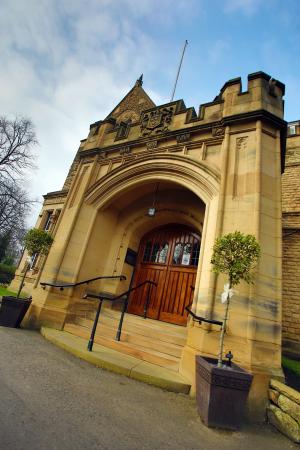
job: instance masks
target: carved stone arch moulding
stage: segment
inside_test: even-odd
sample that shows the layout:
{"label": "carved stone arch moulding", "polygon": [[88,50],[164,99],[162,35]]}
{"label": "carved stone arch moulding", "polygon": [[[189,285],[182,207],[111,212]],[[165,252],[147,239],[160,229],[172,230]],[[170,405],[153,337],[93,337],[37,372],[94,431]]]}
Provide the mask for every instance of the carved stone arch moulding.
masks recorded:
{"label": "carved stone arch moulding", "polygon": [[[155,228],[173,223],[175,217],[175,223],[181,224],[196,229],[201,238],[203,233],[203,222],[196,218],[189,210],[183,211],[182,209],[170,208],[161,208],[156,212],[156,217],[161,219],[153,225],[153,223],[146,214],[137,213],[128,217],[127,218],[124,223],[122,235],[117,257],[114,266],[114,273],[121,272],[124,260],[120,261],[120,254],[123,248],[129,243],[132,236],[139,237],[139,240],[148,232]],[[172,214],[172,219],[170,219],[170,214]]]}
{"label": "carved stone arch moulding", "polygon": [[[167,212],[167,214],[172,214],[173,217],[177,217],[179,221],[178,222],[192,227],[198,230],[198,231],[202,236],[203,228],[203,222],[201,222],[188,211],[183,211],[182,209],[168,208],[160,208],[156,214],[158,215],[165,216]],[[136,228],[138,228],[142,222],[147,222],[149,225],[149,221],[146,214],[141,214],[140,212],[132,217],[131,217],[125,222],[124,227],[124,236],[126,236],[130,230],[134,232]],[[155,226],[160,226],[169,223],[169,218],[168,220]],[[153,224],[149,226],[149,230],[154,228]]]}
{"label": "carved stone arch moulding", "polygon": [[89,204],[94,204],[99,209],[109,203],[120,194],[139,185],[151,182],[157,183],[159,180],[168,182],[172,181],[177,184],[180,185],[193,192],[206,204],[210,202],[212,198],[218,194],[220,182],[220,173],[204,162],[197,162],[193,160],[187,160],[184,156],[171,154],[173,155],[157,155],[150,160],[147,158],[140,158],[136,161],[125,164],[113,170],[90,187],[85,196],[85,201]]}

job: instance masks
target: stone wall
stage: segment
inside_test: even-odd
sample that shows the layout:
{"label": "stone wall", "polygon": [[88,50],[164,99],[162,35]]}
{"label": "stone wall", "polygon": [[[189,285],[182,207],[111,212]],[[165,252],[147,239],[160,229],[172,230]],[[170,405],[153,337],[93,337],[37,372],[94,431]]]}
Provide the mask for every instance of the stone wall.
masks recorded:
{"label": "stone wall", "polygon": [[297,127],[297,135],[287,137],[286,167],[282,179],[282,202],[283,224],[283,264],[282,268],[283,274],[283,340],[284,348],[288,348],[289,352],[294,350],[295,355],[299,351],[300,343],[300,317],[299,313],[300,307],[300,129]]}
{"label": "stone wall", "polygon": [[79,163],[80,159],[79,156],[79,152],[78,150],[73,161],[71,165],[67,176],[64,183],[62,190],[69,190],[72,182],[77,170]]}
{"label": "stone wall", "polygon": [[267,417],[270,423],[276,427],[281,432],[287,436],[293,441],[300,444],[300,393],[295,390],[276,380],[271,380],[270,384],[269,395],[270,403],[267,409]]}
{"label": "stone wall", "polygon": [[300,308],[300,233],[292,233],[294,231],[284,230],[283,235],[283,297],[284,301],[283,306],[283,325],[282,329],[283,333],[283,339],[296,341],[300,343],[300,316],[299,312]]}

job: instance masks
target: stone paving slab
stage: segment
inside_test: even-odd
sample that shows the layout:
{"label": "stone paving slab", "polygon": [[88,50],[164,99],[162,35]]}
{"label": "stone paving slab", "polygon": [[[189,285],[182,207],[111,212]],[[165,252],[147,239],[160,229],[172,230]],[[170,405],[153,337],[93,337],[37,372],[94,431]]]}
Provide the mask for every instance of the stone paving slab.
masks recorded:
{"label": "stone paving slab", "polygon": [[44,327],[41,327],[41,334],[49,341],[76,356],[86,361],[104,369],[162,388],[172,392],[188,394],[190,389],[190,384],[179,374],[175,372],[148,362],[145,362],[133,357],[103,346],[98,344],[94,344],[92,353],[87,350],[87,341],[84,339],[67,332]]}
{"label": "stone paving slab", "polygon": [[195,400],[189,396],[166,391],[121,375],[96,367],[52,344],[35,331],[0,327],[0,393],[1,403],[0,426],[0,448],[7,450],[180,450],[280,450],[300,449],[298,445],[291,442],[272,427],[265,424],[257,425],[244,424],[240,432],[233,432],[209,429],[203,425],[198,415]]}

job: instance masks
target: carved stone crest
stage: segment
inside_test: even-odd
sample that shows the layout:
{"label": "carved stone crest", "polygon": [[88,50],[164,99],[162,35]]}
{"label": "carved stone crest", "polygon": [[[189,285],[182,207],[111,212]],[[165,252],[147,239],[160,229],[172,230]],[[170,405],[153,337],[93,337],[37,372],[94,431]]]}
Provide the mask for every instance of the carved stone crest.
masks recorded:
{"label": "carved stone crest", "polygon": [[183,133],[179,135],[176,136],[177,142],[177,143],[181,143],[188,142],[190,139],[190,133],[186,132],[188,133]]}
{"label": "carved stone crest", "polygon": [[215,137],[223,137],[225,133],[225,131],[224,127],[213,127],[212,130],[212,136]]}
{"label": "carved stone crest", "polygon": [[156,128],[161,124],[162,120],[162,112],[158,110],[153,111],[149,116],[147,127],[148,129],[152,129]]}
{"label": "carved stone crest", "polygon": [[247,148],[248,137],[246,135],[245,137],[241,137],[236,139],[236,147],[237,151],[246,150]]}
{"label": "carved stone crest", "polygon": [[169,108],[166,107],[162,108],[158,108],[154,110],[149,112],[143,113],[141,123],[141,132],[143,136],[153,135],[167,131],[172,119],[174,111],[173,107]]}
{"label": "carved stone crest", "polygon": [[131,151],[131,150],[130,146],[124,146],[120,148],[120,155],[126,155],[130,153]]}
{"label": "carved stone crest", "polygon": [[104,159],[106,159],[106,152],[101,152],[98,156],[98,161],[100,161]]}
{"label": "carved stone crest", "polygon": [[151,140],[153,141],[148,141],[146,144],[148,150],[150,150],[156,148],[157,148],[158,143],[157,140]]}

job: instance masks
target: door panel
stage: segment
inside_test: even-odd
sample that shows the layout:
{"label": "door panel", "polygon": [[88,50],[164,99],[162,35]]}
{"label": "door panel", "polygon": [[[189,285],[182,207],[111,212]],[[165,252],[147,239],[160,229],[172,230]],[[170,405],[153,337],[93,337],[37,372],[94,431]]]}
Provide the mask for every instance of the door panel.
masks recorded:
{"label": "door panel", "polygon": [[[156,282],[158,287],[150,286],[150,300],[147,313],[147,317],[155,319],[158,319],[159,310],[160,306],[160,300],[162,295],[163,281],[165,277],[165,267],[150,266],[150,265],[145,266],[141,265],[135,276],[134,282],[133,286],[137,286],[147,280],[150,280]],[[131,297],[128,312],[136,314],[143,315],[144,313],[145,302],[147,301],[149,285],[145,285],[132,293]]]}
{"label": "door panel", "polygon": [[182,272],[179,268],[174,270],[170,270],[166,278],[165,287],[165,291],[162,299],[162,303],[160,311],[159,318],[161,320],[179,324],[185,324],[187,319],[187,314],[185,311],[185,307],[192,302],[193,294],[193,288],[195,281],[196,273],[188,272]]}
{"label": "door panel", "polygon": [[[189,228],[183,226],[173,225],[169,225],[155,230],[148,234],[142,239],[138,253],[137,264],[133,284],[134,287],[146,280],[157,282],[157,287],[152,287],[147,317],[161,320],[181,325],[185,325],[187,321],[187,315],[185,308],[192,300],[198,261],[200,248],[200,236]],[[144,313],[144,305],[147,300],[148,290],[148,285],[147,285],[133,292],[130,298],[128,312],[141,315]]]}

